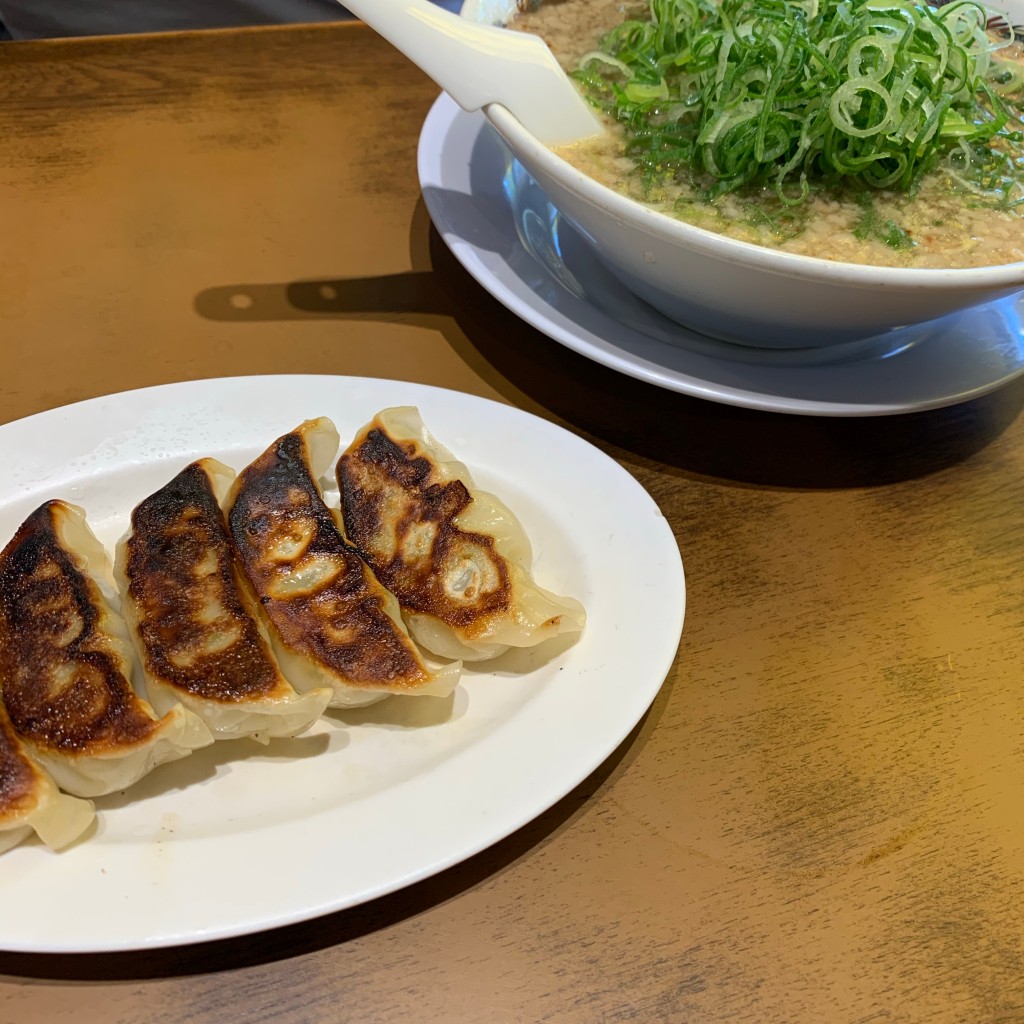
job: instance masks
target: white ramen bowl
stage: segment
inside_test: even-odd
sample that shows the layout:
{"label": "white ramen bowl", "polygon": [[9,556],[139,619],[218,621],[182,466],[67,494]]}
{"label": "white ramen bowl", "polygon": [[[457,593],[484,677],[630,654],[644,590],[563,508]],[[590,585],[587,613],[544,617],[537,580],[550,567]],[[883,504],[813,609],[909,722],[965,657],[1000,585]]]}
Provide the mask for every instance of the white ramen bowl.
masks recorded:
{"label": "white ramen bowl", "polygon": [[[491,104],[484,113],[530,176],[537,182],[559,213],[577,227],[600,259],[629,289],[674,321],[718,339],[761,348],[809,348],[869,338],[992,301],[1024,289],[1024,262],[971,269],[912,269],[866,266],[797,255],[743,242],[682,222],[619,194],[588,177],[538,142],[503,106]],[[462,16],[494,24],[514,13],[517,0],[466,0]]]}

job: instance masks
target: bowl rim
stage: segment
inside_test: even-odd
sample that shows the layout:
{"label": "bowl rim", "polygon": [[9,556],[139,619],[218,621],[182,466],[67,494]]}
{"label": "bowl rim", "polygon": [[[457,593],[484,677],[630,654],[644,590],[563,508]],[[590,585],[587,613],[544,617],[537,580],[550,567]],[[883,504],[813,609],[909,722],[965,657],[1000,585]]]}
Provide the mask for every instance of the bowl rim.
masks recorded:
{"label": "bowl rim", "polygon": [[[665,242],[739,266],[785,277],[799,277],[820,282],[867,288],[934,290],[1012,289],[1015,285],[1024,290],[1024,260],[1006,264],[966,268],[911,268],[852,263],[792,253],[736,239],[678,220],[619,193],[581,172],[530,134],[507,108],[498,103],[491,103],[484,110],[486,117],[510,146],[515,157],[519,149],[565,187],[580,194],[590,204],[606,209],[614,220],[632,224]],[[572,219],[571,213],[558,211]]]}

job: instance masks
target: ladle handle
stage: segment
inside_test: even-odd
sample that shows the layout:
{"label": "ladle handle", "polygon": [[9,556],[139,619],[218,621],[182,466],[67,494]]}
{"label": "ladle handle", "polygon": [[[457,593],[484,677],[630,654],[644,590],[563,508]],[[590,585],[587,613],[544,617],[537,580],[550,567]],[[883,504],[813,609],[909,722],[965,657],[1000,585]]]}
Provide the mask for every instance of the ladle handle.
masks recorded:
{"label": "ladle handle", "polygon": [[465,110],[481,109],[494,102],[506,106],[527,129],[548,146],[566,143],[597,134],[602,127],[567,77],[544,42],[537,36],[492,26],[475,24],[424,0],[345,0],[345,6],[416,64]]}

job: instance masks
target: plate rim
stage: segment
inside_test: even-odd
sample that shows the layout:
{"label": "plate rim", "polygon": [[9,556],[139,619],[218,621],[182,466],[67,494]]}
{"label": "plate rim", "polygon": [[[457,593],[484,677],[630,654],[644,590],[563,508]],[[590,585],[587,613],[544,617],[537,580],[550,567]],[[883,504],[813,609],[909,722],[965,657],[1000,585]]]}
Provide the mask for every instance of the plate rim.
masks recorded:
{"label": "plate rim", "polygon": [[[95,953],[160,948],[235,937],[296,923],[355,906],[399,890],[461,862],[498,842],[541,815],[592,774],[617,749],[647,713],[662,686],[679,651],[687,599],[685,572],[681,553],[670,526],[651,495],[627,469],[583,437],[536,414],[491,398],[426,384],[382,378],[323,374],[271,374],[188,380],[105,394],[35,413],[0,425],[0,437],[17,441],[17,436],[44,426],[63,430],[78,417],[89,417],[108,405],[138,402],[165,409],[165,403],[148,399],[192,397],[207,391],[209,401],[225,387],[257,395],[279,386],[296,387],[312,384],[327,388],[350,387],[377,391],[393,389],[400,400],[387,404],[407,404],[410,395],[489,409],[517,424],[532,423],[540,435],[558,438],[568,449],[585,453],[617,476],[619,487],[630,486],[631,501],[645,503],[661,522],[663,570],[673,581],[660,636],[657,655],[640,700],[633,700],[628,714],[617,725],[616,732],[584,752],[573,770],[567,773],[538,801],[534,795],[474,831],[471,841],[454,841],[446,856],[409,866],[393,875],[387,883],[356,893],[349,891],[294,908],[290,913],[250,914],[244,919],[180,931],[128,936],[116,941],[105,935],[68,939],[55,934],[49,942],[30,937],[21,942],[9,924],[0,927],[0,950],[29,953]],[[46,857],[49,872],[59,869],[62,860],[98,841],[94,836],[68,851],[53,855],[37,844],[10,851],[6,857],[28,854]],[[0,511],[26,496],[22,494],[0,494]],[[422,788],[438,766],[434,766],[411,784]],[[459,747],[450,758],[459,762],[475,748]],[[273,439],[266,428],[259,436],[264,445]],[[204,836],[196,841],[200,846],[217,841]],[[505,729],[496,730],[502,743],[506,742]],[[488,735],[481,744],[494,741]]]}

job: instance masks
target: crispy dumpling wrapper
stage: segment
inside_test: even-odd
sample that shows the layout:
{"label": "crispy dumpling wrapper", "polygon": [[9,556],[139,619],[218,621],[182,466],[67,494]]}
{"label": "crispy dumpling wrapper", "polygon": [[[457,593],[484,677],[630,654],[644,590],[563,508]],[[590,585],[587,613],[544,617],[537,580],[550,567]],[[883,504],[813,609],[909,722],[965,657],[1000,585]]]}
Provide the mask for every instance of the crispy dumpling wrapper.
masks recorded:
{"label": "crispy dumpling wrapper", "polygon": [[328,418],[307,421],[277,441],[238,476],[226,502],[228,525],[244,572],[269,622],[269,631],[282,671],[298,691],[329,685],[333,689],[332,706],[359,706],[393,695],[448,695],[455,689],[461,672],[461,663],[435,664],[426,662],[406,631],[396,599],[384,589],[358,555],[343,540],[335,514],[326,505],[318,480],[331,469],[339,447],[338,433]]}
{"label": "crispy dumpling wrapper", "polygon": [[159,764],[177,759],[213,741],[209,730],[196,716],[178,704],[159,719],[131,685],[136,664],[125,624],[114,608],[108,556],[92,532],[81,509],[56,499],[46,503],[29,516],[0,556],[0,687],[15,732],[62,789],[77,796],[97,796],[129,787]]}
{"label": "crispy dumpling wrapper", "polygon": [[180,703],[200,717],[217,739],[250,737],[264,743],[273,737],[296,736],[321,717],[333,693],[326,687],[299,694],[281,674],[253,599],[238,570],[220,504],[234,480],[234,471],[212,458],[194,462],[133,510],[130,530],[117,546],[115,573],[122,596],[122,609],[141,661],[148,700],[160,714]]}
{"label": "crispy dumpling wrapper", "polygon": [[430,434],[415,407],[400,407],[384,410],[360,432],[338,462],[337,473],[345,534],[387,589],[396,595],[411,633],[418,643],[439,656],[472,661],[495,657],[511,647],[531,647],[562,634],[582,632],[586,612],[577,600],[552,594],[532,579],[532,547],[519,520],[498,497],[477,489],[467,468]]}
{"label": "crispy dumpling wrapper", "polygon": [[92,802],[61,793],[52,779],[30,756],[15,732],[4,708],[0,703],[0,853],[6,852],[35,833],[50,849],[61,849],[80,837],[91,824],[95,816]]}

